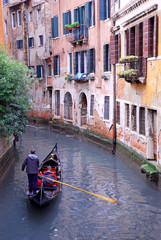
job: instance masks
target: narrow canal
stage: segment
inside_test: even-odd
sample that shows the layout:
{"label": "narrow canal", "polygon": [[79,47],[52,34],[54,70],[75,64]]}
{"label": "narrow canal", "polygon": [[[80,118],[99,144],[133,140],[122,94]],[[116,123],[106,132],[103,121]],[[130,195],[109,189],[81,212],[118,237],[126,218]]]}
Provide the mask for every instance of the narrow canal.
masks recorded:
{"label": "narrow canal", "polygon": [[[122,161],[112,154],[102,150],[91,144],[72,137],[71,136],[58,134],[48,130],[28,128],[20,139],[15,152],[15,161],[9,173],[0,188],[0,240],[65,240],[101,240],[105,239],[110,240],[161,240],[161,193],[149,186],[147,182],[139,176]],[[32,206],[25,196],[24,189],[26,187],[27,179],[26,173],[21,171],[21,167],[23,160],[34,146],[41,162],[57,141],[58,147],[63,166],[63,182],[106,197],[119,200],[117,204],[103,200],[99,198],[83,192],[78,191],[72,188],[64,186],[62,188],[62,193],[48,207],[40,209]]]}

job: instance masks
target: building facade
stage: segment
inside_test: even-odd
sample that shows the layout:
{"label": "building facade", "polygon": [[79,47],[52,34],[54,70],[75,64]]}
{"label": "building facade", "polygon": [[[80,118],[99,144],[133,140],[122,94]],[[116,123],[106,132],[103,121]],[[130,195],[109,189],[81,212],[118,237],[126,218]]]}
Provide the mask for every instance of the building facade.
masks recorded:
{"label": "building facade", "polygon": [[114,35],[111,38],[111,60],[113,69],[116,68],[116,110],[117,114],[116,118],[117,130],[117,139],[118,139],[133,150],[140,154],[146,159],[155,160],[160,167],[161,163],[161,155],[160,157],[161,145],[160,137],[161,135],[161,122],[160,118],[161,110],[160,99],[161,54],[161,34],[160,30],[161,18],[161,5],[160,1],[139,0],[137,1],[123,1],[119,0],[114,3],[112,11],[112,18],[114,25],[112,30]]}
{"label": "building facade", "polygon": [[33,88],[33,107],[30,111],[30,115],[55,121],[60,121],[81,128],[91,130],[104,135],[120,142],[144,158],[153,160],[161,166],[161,130],[160,111],[161,47],[161,3],[157,0],[136,0],[132,1],[126,0],[82,0],[68,1],[62,0],[46,1],[31,0],[17,1],[5,0],[3,4],[4,18],[4,29],[8,26],[7,35],[5,29],[5,45],[7,49],[11,49],[11,53],[17,60],[22,61],[35,70],[36,78]]}

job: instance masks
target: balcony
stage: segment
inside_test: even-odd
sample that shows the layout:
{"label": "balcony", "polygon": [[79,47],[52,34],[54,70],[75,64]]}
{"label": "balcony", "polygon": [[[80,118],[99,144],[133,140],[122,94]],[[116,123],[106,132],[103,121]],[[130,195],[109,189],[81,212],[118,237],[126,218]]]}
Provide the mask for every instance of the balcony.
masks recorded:
{"label": "balcony", "polygon": [[146,83],[146,77],[147,67],[147,63],[146,59],[142,57],[132,56],[128,56],[124,58],[122,58],[120,59],[120,63],[124,64],[124,70],[117,72],[118,77],[120,78],[124,78],[127,82],[134,83]]}
{"label": "balcony", "polygon": [[71,43],[74,47],[77,45],[87,44],[88,40],[88,27],[85,26],[87,25],[81,24],[78,26],[70,29],[68,34],[66,34],[66,40]]}

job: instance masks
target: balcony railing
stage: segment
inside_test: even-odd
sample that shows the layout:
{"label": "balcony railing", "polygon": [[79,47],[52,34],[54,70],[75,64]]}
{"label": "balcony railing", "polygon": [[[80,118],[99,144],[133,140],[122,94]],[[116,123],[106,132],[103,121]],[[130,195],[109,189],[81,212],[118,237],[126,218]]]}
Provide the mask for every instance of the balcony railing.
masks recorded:
{"label": "balcony railing", "polygon": [[126,61],[121,60],[121,64],[122,62],[124,65],[124,71],[120,71],[118,74],[119,77],[121,78],[125,78],[125,79],[127,82],[144,83],[146,82],[147,64],[146,58],[140,57],[139,56],[137,60],[133,59],[134,60],[126,59],[124,60]]}
{"label": "balcony railing", "polygon": [[72,45],[76,46],[76,44],[82,45],[80,44],[85,43],[87,43],[88,39],[88,28],[85,26],[87,25],[81,24],[79,26],[71,29],[67,35],[66,33],[66,40],[72,44]]}

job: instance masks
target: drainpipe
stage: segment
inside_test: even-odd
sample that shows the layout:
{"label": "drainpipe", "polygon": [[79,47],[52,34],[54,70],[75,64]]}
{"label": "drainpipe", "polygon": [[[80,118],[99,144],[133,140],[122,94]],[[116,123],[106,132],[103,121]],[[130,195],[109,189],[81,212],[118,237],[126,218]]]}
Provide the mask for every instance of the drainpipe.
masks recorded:
{"label": "drainpipe", "polygon": [[[116,142],[117,138],[116,123],[116,65],[114,62],[113,67],[113,146],[112,153],[115,154],[116,152]],[[111,32],[114,36],[115,34],[114,30],[113,32],[113,27],[111,28]],[[115,26],[115,22],[113,20],[113,26]]]}
{"label": "drainpipe", "polygon": [[112,153],[115,154],[116,152],[116,141],[117,137],[116,126],[116,66],[114,63],[113,68],[113,148]]}
{"label": "drainpipe", "polygon": [[24,2],[24,9],[25,7],[24,14],[24,38],[25,42],[24,40],[25,44],[24,42],[25,47],[24,45],[25,49],[25,61],[26,65],[30,66],[30,55],[28,45],[28,33],[29,35],[28,31],[28,27],[27,14],[27,2]]}

